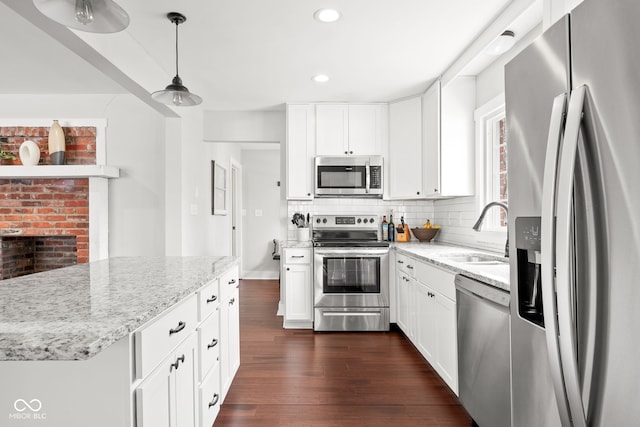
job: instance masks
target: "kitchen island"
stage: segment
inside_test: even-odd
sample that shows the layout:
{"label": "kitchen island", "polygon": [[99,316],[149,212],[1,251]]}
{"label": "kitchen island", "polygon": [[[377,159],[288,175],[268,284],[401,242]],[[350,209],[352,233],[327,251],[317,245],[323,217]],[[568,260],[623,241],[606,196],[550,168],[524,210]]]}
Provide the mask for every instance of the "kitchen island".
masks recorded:
{"label": "kitchen island", "polygon": [[3,382],[0,392],[0,425],[97,426],[195,425],[211,416],[207,411],[218,408],[239,365],[237,310],[238,304],[238,259],[231,257],[133,257],[111,259],[0,281],[0,372]]}

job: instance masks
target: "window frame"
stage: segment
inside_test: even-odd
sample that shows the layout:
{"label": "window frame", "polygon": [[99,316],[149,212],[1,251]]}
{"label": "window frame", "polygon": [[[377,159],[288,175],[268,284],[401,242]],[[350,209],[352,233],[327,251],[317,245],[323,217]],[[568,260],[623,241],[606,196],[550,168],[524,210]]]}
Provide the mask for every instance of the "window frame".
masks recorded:
{"label": "window frame", "polygon": [[[499,196],[494,193],[494,166],[499,163],[499,155],[495,155],[494,147],[497,125],[501,119],[505,118],[505,97],[503,92],[475,110],[474,117],[476,128],[476,148],[478,153],[477,170],[477,212],[478,216],[486,204],[492,201],[499,201]],[[507,225],[500,225],[500,219],[501,209],[494,208],[488,211],[483,223],[481,230],[494,232],[507,235]],[[499,193],[499,186],[497,192]]]}

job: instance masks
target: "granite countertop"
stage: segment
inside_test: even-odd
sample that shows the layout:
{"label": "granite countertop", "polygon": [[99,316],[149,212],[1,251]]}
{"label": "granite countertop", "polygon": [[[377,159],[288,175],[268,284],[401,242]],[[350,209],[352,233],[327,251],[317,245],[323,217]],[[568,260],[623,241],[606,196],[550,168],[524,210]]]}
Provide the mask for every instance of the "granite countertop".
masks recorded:
{"label": "granite countertop", "polygon": [[234,257],[123,257],[88,263],[0,281],[0,360],[84,360],[90,358],[186,297],[211,280],[218,277],[239,261]]}
{"label": "granite countertop", "polygon": [[282,248],[309,248],[313,246],[311,241],[309,240],[305,241],[287,240],[281,240],[280,244]]}
{"label": "granite countertop", "polygon": [[[423,243],[419,242],[397,243],[392,244],[399,251],[411,255],[419,259],[452,271],[458,274],[462,274],[506,291],[510,291],[510,273],[508,259],[494,253],[466,247],[449,245],[436,243]],[[498,261],[506,261],[497,265],[477,264],[470,264],[453,261],[447,258],[453,255],[466,255],[468,254],[481,254],[486,255]]]}

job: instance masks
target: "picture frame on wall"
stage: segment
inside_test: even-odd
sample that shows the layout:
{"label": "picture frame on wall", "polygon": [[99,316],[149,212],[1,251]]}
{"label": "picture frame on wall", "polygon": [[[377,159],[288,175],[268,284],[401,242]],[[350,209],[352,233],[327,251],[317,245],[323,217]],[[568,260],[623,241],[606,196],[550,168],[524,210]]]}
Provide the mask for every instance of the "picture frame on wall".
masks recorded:
{"label": "picture frame on wall", "polygon": [[227,169],[218,162],[211,160],[211,175],[212,211],[212,215],[227,215],[228,210],[227,207],[227,194],[228,188]]}

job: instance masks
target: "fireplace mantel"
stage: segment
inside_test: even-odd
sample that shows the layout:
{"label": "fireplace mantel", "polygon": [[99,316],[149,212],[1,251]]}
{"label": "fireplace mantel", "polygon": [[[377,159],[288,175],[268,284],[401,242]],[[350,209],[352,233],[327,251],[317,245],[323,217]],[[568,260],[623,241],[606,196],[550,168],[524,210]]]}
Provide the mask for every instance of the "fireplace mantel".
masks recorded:
{"label": "fireplace mantel", "polygon": [[101,165],[43,165],[33,166],[11,165],[0,166],[0,179],[16,179],[21,178],[44,179],[85,178],[118,178],[120,174],[119,168],[111,166]]}

